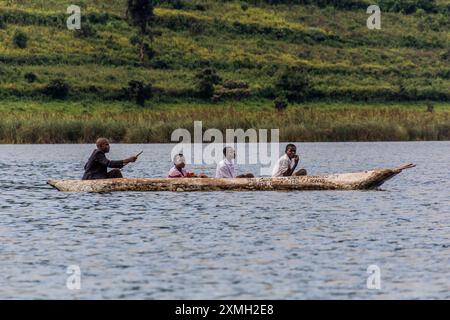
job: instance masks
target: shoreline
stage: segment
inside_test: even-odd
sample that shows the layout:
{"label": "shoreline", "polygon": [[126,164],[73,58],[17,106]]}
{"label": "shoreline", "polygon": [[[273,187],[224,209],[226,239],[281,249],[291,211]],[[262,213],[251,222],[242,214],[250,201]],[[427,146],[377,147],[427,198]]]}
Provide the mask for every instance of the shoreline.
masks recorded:
{"label": "shoreline", "polygon": [[159,102],[150,107],[144,108],[118,102],[109,103],[92,101],[87,102],[61,101],[2,101],[0,110],[5,116],[0,119],[0,144],[30,144],[91,143],[101,136],[108,137],[113,143],[171,143],[171,134],[177,129],[187,129],[192,136],[195,121],[202,121],[203,132],[208,129],[217,129],[224,134],[227,129],[267,129],[270,138],[270,129],[279,129],[279,141],[318,142],[419,141],[450,141],[450,103],[434,102],[434,112],[426,112],[426,104],[422,102],[394,103],[311,102],[291,105],[285,110],[279,111],[274,109],[271,101],[260,100],[256,101],[212,103],[204,102]]}

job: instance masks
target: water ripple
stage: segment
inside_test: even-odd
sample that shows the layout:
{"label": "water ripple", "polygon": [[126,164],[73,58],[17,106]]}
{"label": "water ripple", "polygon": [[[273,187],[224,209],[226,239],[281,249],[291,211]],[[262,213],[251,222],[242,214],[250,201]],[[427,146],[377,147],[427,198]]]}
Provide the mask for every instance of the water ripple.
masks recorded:
{"label": "water ripple", "polygon": [[[450,152],[450,142],[423,142],[417,143],[299,143],[303,164],[311,173],[349,171],[392,166],[413,161],[419,165],[385,184],[383,192],[221,192],[199,193],[164,193],[65,194],[56,192],[44,183],[49,178],[79,178],[84,160],[91,153],[92,146],[55,145],[47,146],[0,146],[0,244],[0,298],[11,299],[84,299],[88,298],[121,299],[211,299],[329,299],[450,298],[450,217],[448,156]],[[169,167],[170,145],[113,145],[111,158],[122,158],[134,150],[145,150],[139,162],[126,168],[123,172],[128,176],[163,176]],[[74,292],[66,288],[66,267],[74,264],[80,266],[82,274],[82,289]],[[367,266],[375,264],[381,268],[382,290],[366,289]],[[201,169],[212,176],[215,167],[203,165]],[[256,171],[257,167],[250,166],[244,169]]]}

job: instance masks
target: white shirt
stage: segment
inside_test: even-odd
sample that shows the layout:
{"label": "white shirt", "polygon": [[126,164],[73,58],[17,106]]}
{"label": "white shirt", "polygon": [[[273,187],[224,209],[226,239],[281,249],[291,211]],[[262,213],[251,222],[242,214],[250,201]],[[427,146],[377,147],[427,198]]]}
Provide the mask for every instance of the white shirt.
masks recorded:
{"label": "white shirt", "polygon": [[234,161],[232,160],[224,159],[217,164],[216,173],[216,178],[235,178],[236,176],[235,172]]}
{"label": "white shirt", "polygon": [[272,174],[272,177],[282,177],[285,172],[289,169],[293,168],[295,164],[295,160],[288,157],[286,153],[283,156],[279,158],[279,159],[274,167]]}

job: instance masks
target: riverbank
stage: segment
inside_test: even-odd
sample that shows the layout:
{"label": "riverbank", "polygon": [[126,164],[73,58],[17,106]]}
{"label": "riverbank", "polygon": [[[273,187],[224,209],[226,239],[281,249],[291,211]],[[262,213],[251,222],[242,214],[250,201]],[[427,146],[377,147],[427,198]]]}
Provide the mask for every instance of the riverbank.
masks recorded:
{"label": "riverbank", "polygon": [[202,121],[203,129],[216,128],[223,132],[227,129],[280,129],[280,141],[403,141],[450,140],[450,103],[435,103],[433,112],[427,112],[426,104],[422,102],[406,103],[379,103],[375,104],[342,102],[323,102],[295,104],[280,112],[274,109],[272,101],[266,100],[239,102],[206,103],[201,101],[179,102],[159,102],[148,108],[141,108],[131,103],[115,102],[95,102],[53,101],[10,100],[1,102],[0,111],[3,115],[0,121],[0,143],[6,144],[45,143],[90,143],[100,136],[109,137],[113,142],[134,143],[169,143],[174,129],[183,128],[193,131],[194,121]]}

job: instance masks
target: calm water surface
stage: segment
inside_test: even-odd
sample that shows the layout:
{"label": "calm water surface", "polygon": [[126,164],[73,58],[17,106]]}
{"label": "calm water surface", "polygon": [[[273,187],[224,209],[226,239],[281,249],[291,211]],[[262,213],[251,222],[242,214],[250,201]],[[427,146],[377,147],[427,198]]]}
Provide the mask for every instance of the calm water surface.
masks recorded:
{"label": "calm water surface", "polygon": [[[450,298],[450,142],[429,142],[399,143],[378,143],[299,143],[303,166],[311,173],[358,171],[380,167],[392,167],[408,162],[417,163],[417,168],[406,171],[383,185],[383,191],[251,192],[78,194],[56,192],[45,184],[48,178],[80,178],[82,166],[94,147],[90,145],[0,145],[0,298],[49,299],[109,299],[118,298],[156,299],[171,298],[210,299],[315,299]],[[139,162],[125,168],[124,174],[130,177],[161,176],[169,170],[171,145],[113,145],[109,156],[113,159],[123,158],[136,151],[145,150]],[[73,292],[66,287],[66,268],[70,265],[80,265],[82,289]],[[368,266],[374,264],[381,268],[381,290],[369,290],[366,286]],[[190,168],[212,175],[215,166],[203,165]],[[246,166],[243,171],[259,172],[257,166]]]}

